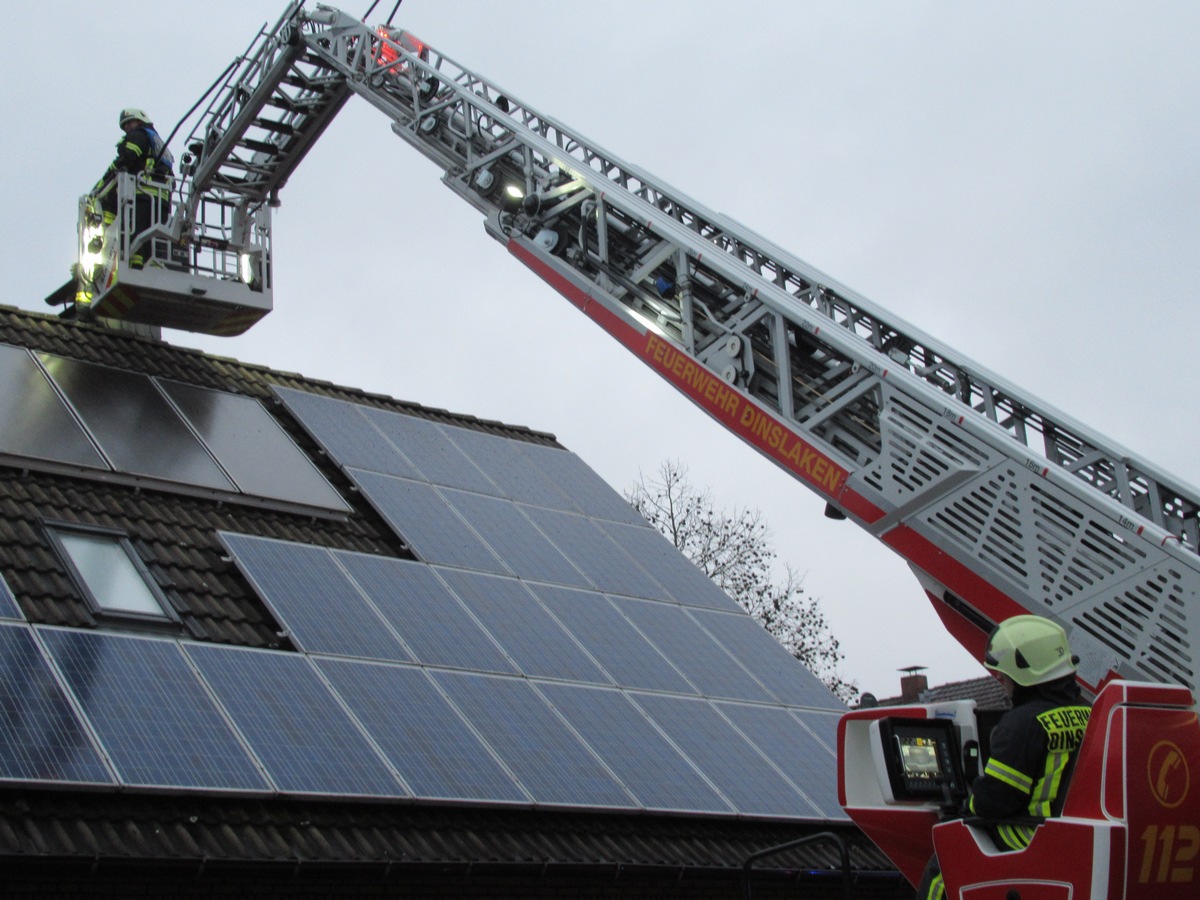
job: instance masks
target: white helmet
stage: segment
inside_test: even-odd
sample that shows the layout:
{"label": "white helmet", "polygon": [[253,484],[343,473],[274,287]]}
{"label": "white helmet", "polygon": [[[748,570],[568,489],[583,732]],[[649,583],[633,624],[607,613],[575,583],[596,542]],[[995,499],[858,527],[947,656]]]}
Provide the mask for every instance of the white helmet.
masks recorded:
{"label": "white helmet", "polygon": [[146,112],[138,108],[125,108],[120,111],[119,124],[123,129],[127,123],[137,120],[147,124],[152,124],[152,121]]}

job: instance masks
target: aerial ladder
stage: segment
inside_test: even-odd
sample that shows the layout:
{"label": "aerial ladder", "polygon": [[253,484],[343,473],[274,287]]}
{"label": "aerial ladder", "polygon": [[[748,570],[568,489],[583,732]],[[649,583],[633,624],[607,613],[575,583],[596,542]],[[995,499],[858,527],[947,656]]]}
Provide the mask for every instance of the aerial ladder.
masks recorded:
{"label": "aerial ladder", "polygon": [[205,283],[129,309],[103,296],[93,302],[98,313],[186,328],[213,284],[240,292],[212,332],[266,313],[245,299],[270,294],[269,212],[285,182],[351,94],[357,94],[390,118],[393,132],[439,166],[445,185],[481,213],[488,234],[714,418],[823,497],[831,516],[848,518],[906,558],[949,631],[978,657],[992,625],[1016,613],[1037,612],[1063,624],[1084,661],[1082,679],[1092,692],[1111,676],[1195,686],[1200,615],[1200,492],[964,357],[730,219],[706,208],[401,30],[368,25],[337,9],[294,2],[272,28],[264,29],[231,71],[188,139],[168,235],[197,253],[212,246],[233,257],[215,278],[155,269],[164,281],[176,274]]}
{"label": "aerial ladder", "polygon": [[[188,140],[169,222],[158,229],[164,266],[132,272],[117,252],[110,274],[78,285],[99,317],[222,334],[238,334],[271,310],[270,209],[287,179],[352,93],[388,116],[394,133],[440,167],[444,184],[483,215],[485,230],[513,255],[712,417],[824,498],[829,517],[850,520],[905,558],[947,629],[978,658],[994,625],[1017,613],[1039,613],[1063,625],[1081,659],[1079,682],[1111,712],[1086,766],[1103,797],[1085,811],[1103,817],[1115,809],[1109,778],[1125,746],[1121,724],[1168,709],[1176,747],[1200,775],[1194,696],[1200,624],[1200,492],[939,342],[726,216],[712,211],[400,29],[367,24],[335,8],[293,2],[230,69]],[[1086,834],[1123,862],[1140,839],[1157,854],[1143,874],[1182,878],[1200,839],[1195,798],[1157,832]],[[881,781],[878,793],[842,795],[873,813],[929,808],[929,801],[883,786],[886,752],[866,753],[873,711],[844,724],[846,783]],[[86,197],[81,209],[81,253],[90,247]],[[1087,896],[1101,897],[1126,874],[1114,874]],[[1111,896],[1177,896],[1169,888]],[[905,715],[933,719],[941,713],[918,707]],[[1049,889],[1023,897],[1068,897]]]}

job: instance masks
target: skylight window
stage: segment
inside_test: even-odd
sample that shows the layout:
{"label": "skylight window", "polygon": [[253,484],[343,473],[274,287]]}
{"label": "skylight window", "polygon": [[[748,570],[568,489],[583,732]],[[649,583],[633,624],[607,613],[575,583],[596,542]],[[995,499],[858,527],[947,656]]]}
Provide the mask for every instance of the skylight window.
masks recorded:
{"label": "skylight window", "polygon": [[78,586],[96,613],[161,620],[173,619],[167,604],[125,536],[118,533],[95,530],[82,530],[58,527],[50,529],[50,534],[60,549]]}

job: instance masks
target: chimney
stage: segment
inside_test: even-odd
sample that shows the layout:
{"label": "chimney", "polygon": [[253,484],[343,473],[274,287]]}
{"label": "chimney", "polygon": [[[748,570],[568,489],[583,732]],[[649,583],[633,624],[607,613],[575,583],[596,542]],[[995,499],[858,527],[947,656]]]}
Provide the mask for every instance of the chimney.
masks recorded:
{"label": "chimney", "polygon": [[920,666],[911,666],[898,670],[905,673],[901,679],[901,699],[907,703],[913,703],[920,702],[921,694],[928,689],[928,679],[922,672],[928,667]]}

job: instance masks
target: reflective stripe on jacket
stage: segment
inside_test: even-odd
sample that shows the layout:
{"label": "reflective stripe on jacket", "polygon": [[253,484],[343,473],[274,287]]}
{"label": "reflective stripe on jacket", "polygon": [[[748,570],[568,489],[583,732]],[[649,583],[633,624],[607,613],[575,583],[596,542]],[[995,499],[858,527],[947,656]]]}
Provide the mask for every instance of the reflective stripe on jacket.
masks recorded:
{"label": "reflective stripe on jacket", "polygon": [[[1000,820],[1017,816],[1050,817],[1063,789],[1063,779],[1073,756],[1081,744],[1091,710],[1083,701],[1072,676],[1044,685],[1017,689],[1014,708],[1003,716],[991,734],[990,755],[982,774],[973,784],[969,808],[972,813],[987,819]],[[1001,843],[1011,849],[1021,849],[1028,845],[1034,830],[1032,826],[998,821],[994,829]]]}
{"label": "reflective stripe on jacket", "polygon": [[[119,172],[143,175],[156,182],[169,182],[173,175],[173,157],[156,131],[150,125],[129,130],[117,143],[117,155],[96,186],[97,192]],[[139,192],[169,200],[170,189],[142,182],[139,186]]]}

